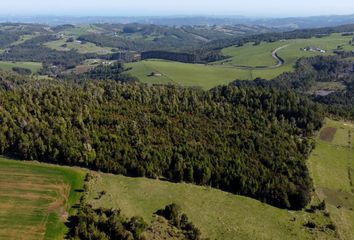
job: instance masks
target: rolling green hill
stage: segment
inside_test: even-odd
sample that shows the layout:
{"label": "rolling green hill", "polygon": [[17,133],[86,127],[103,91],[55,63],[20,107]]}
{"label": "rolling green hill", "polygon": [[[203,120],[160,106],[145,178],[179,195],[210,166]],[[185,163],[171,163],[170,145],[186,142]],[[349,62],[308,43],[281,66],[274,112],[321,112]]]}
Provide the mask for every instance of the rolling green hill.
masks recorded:
{"label": "rolling green hill", "polygon": [[[164,84],[169,83],[173,83],[185,86],[198,86],[205,89],[209,89],[218,85],[224,85],[236,79],[247,80],[251,80],[257,78],[271,79],[285,72],[292,71],[294,65],[299,58],[320,55],[329,55],[339,48],[347,51],[354,50],[354,46],[350,45],[349,42],[353,36],[343,36],[340,34],[333,34],[329,36],[320,38],[283,40],[271,43],[262,42],[260,45],[255,46],[251,43],[238,47],[233,46],[222,50],[223,55],[231,57],[228,59],[206,65],[171,62],[160,60],[147,60],[139,62],[126,64],[133,69],[129,73],[139,78],[142,82]],[[272,51],[278,48],[280,48],[276,54],[284,60],[284,65],[277,67],[273,67],[278,63],[272,56]],[[304,51],[303,48],[317,48],[327,51],[324,53],[317,51]],[[148,76],[153,72],[161,74],[163,76]]]}
{"label": "rolling green hill", "polygon": [[[205,89],[209,89],[218,85],[225,85],[234,80],[239,76],[243,79],[251,79],[250,72],[234,68],[219,66],[213,66],[198,64],[191,64],[159,60],[148,60],[146,61],[141,61],[136,63],[126,64],[127,67],[132,67],[132,70],[128,72],[137,77],[144,83],[159,84],[175,84],[185,86],[199,86]],[[162,74],[158,76],[148,76],[152,73]]]}
{"label": "rolling green hill", "polygon": [[[89,189],[89,203],[95,207],[114,208],[120,208],[124,214],[130,217],[137,215],[142,216],[149,222],[153,220],[153,213],[165,206],[173,202],[179,204],[184,212],[188,215],[193,223],[201,230],[205,237],[212,239],[234,240],[235,239],[335,239],[335,233],[325,228],[326,233],[315,229],[310,231],[303,226],[309,220],[313,221],[320,226],[324,226],[331,221],[320,212],[314,213],[308,213],[305,211],[289,211],[276,208],[270,206],[249,198],[231,194],[207,187],[200,187],[189,184],[176,184],[163,181],[140,178],[131,178],[120,176],[101,174],[97,174],[97,178],[91,182]],[[105,195],[99,198],[99,192],[106,191]]]}

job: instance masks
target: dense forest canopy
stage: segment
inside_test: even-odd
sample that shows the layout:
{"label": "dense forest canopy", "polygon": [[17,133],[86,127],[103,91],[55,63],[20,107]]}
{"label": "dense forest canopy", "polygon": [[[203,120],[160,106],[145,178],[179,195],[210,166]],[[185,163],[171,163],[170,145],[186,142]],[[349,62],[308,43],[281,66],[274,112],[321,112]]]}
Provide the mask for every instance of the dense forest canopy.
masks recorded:
{"label": "dense forest canopy", "polygon": [[0,154],[16,154],[18,157],[62,164],[83,166],[102,171],[133,176],[144,176],[154,178],[164,177],[171,181],[182,181],[211,186],[235,193],[250,196],[280,207],[296,209],[302,208],[309,202],[312,185],[305,161],[312,148],[310,137],[314,131],[320,128],[323,117],[321,108],[293,92],[255,87],[218,87],[209,91],[171,86],[149,86],[141,84],[127,84],[114,81],[88,80],[75,81],[63,80],[44,80],[40,82],[22,77],[2,75],[0,85],[3,89],[0,95]]}

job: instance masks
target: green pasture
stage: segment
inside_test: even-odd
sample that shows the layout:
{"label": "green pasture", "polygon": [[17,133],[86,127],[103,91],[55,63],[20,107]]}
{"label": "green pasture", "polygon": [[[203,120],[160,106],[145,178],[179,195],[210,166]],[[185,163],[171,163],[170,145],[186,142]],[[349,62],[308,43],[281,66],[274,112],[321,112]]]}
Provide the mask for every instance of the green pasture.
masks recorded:
{"label": "green pasture", "polygon": [[[273,239],[335,239],[335,234],[316,230],[310,231],[302,225],[310,220],[315,222],[319,225],[324,225],[328,224],[328,218],[324,217],[321,213],[308,213],[304,211],[290,211],[276,208],[253,199],[228,193],[208,187],[197,186],[190,184],[179,184],[163,181],[140,178],[133,178],[104,174],[97,174],[96,178],[90,182],[88,200],[94,207],[115,208],[121,209],[122,213],[130,217],[137,215],[142,217],[149,222],[153,221],[153,213],[171,203],[177,203],[182,207],[182,211],[186,213],[193,223],[200,229],[204,236],[213,239],[233,240],[236,239]],[[106,191],[106,195],[99,197],[101,191]]]}
{"label": "green pasture", "polygon": [[323,132],[325,128],[335,128],[336,130],[332,141],[330,142],[322,140],[318,136],[316,147],[310,158],[309,165],[315,185],[317,195],[321,199],[326,201],[327,207],[332,219],[337,226],[340,239],[354,239],[354,159],[354,123],[335,121],[327,119],[326,124],[322,130]]}
{"label": "green pasture", "polygon": [[[87,42],[88,43],[80,43],[75,40],[73,41],[75,42],[66,42],[67,38],[63,38],[63,39],[58,40],[45,43],[44,46],[48,47],[52,49],[60,51],[64,51],[77,50],[78,52],[83,54],[88,53],[95,53],[103,55],[106,54],[112,53],[112,48],[102,47],[97,46],[96,44]],[[62,45],[66,44],[66,46]]]}
{"label": "green pasture", "polygon": [[36,62],[25,62],[7,61],[0,61],[0,69],[4,70],[11,71],[13,67],[18,67],[30,69],[32,72],[33,73],[37,73],[42,67],[42,63]]}
{"label": "green pasture", "polygon": [[[130,73],[139,78],[142,82],[154,84],[178,84],[184,86],[197,86],[205,89],[209,89],[218,85],[224,85],[236,79],[245,80],[251,80],[257,78],[271,79],[285,72],[292,71],[297,60],[302,57],[308,57],[318,55],[327,55],[332,54],[339,46],[341,49],[349,51],[354,49],[349,43],[351,36],[343,36],[340,34],[333,34],[327,37],[306,39],[283,40],[271,43],[262,42],[260,45],[254,46],[251,42],[241,47],[233,46],[222,50],[223,55],[231,57],[228,59],[206,65],[181,63],[161,60],[148,60],[127,64],[127,66],[132,68]],[[284,61],[284,65],[277,67],[273,67],[278,63],[272,56],[272,52],[276,49],[282,47],[277,53]],[[319,48],[326,51],[326,53],[303,51],[307,47]],[[148,76],[153,72],[163,75],[158,77],[154,76]]]}
{"label": "green pasture", "polygon": [[66,232],[66,227],[64,223],[69,215],[73,210],[71,207],[78,202],[80,195],[75,190],[82,189],[84,174],[81,170],[72,169],[64,167],[54,166],[29,162],[10,160],[0,157],[0,239],[35,239],[33,240],[42,239],[63,239]]}

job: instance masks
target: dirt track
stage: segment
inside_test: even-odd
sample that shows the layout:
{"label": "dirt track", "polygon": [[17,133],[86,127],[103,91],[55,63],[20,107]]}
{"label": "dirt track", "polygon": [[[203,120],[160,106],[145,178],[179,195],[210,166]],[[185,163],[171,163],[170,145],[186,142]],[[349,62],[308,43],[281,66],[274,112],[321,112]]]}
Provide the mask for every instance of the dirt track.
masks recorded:
{"label": "dirt track", "polygon": [[285,61],[280,57],[279,57],[277,53],[281,50],[289,46],[289,44],[282,46],[276,49],[272,52],[272,56],[277,62],[277,64],[272,66],[255,66],[253,67],[249,66],[231,65],[232,66],[236,68],[249,70],[260,69],[272,69],[280,67],[283,65],[284,65]]}

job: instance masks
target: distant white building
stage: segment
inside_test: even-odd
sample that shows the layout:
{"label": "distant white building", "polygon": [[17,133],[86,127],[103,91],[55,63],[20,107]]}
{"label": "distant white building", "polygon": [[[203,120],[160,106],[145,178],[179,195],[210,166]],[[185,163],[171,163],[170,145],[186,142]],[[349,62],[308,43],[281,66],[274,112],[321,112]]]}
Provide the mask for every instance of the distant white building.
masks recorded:
{"label": "distant white building", "polygon": [[326,51],[318,47],[308,47],[301,49],[304,51],[315,52],[326,53]]}

